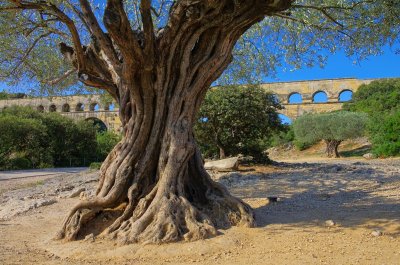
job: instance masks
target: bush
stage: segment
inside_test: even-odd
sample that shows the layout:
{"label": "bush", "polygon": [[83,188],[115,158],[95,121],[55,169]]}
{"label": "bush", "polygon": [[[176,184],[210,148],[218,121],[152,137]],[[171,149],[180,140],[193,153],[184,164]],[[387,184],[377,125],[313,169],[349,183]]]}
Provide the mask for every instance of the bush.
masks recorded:
{"label": "bush", "polygon": [[28,169],[32,168],[32,164],[30,160],[24,157],[18,157],[10,160],[9,163],[10,164],[9,169],[14,170],[19,170]]}
{"label": "bush", "polygon": [[345,104],[344,108],[354,111],[363,112],[369,114],[370,120],[368,127],[368,134],[372,144],[372,151],[376,156],[383,157],[400,155],[400,83],[400,79],[390,79],[371,82],[369,85],[362,85],[354,95],[354,99],[352,103]]}
{"label": "bush", "polygon": [[89,168],[95,170],[99,170],[102,164],[101,162],[92,162],[89,166]]}
{"label": "bush", "polygon": [[282,129],[273,133],[271,137],[270,143],[269,145],[273,147],[276,147],[285,145],[293,142],[294,140],[294,135],[293,126],[289,125],[282,125]]}
{"label": "bush", "polygon": [[97,144],[96,139],[96,129],[88,122],[82,121],[76,122],[57,113],[41,113],[28,107],[13,106],[8,108],[0,113],[0,168],[4,169],[8,167],[12,158],[16,156],[28,159],[31,163],[31,167],[35,168],[55,166],[57,167],[89,165],[91,161],[95,161]]}
{"label": "bush", "polygon": [[369,129],[371,136],[370,138],[373,146],[372,151],[375,156],[382,157],[395,156],[400,154],[400,110],[396,112],[396,113],[382,117],[378,120],[375,117],[370,124]]}
{"label": "bush", "polygon": [[121,140],[121,135],[117,134],[113,132],[106,131],[104,132],[97,133],[96,138],[97,145],[96,152],[96,156],[98,161],[104,161],[104,160],[117,143]]}

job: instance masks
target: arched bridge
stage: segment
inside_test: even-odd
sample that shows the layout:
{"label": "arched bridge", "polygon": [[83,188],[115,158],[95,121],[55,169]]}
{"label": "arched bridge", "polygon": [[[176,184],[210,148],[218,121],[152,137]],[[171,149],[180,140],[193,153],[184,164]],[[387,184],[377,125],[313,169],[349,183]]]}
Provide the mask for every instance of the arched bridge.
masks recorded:
{"label": "arched bridge", "polygon": [[342,78],[340,79],[330,79],[306,81],[282,82],[271,83],[263,84],[262,87],[266,90],[274,94],[282,105],[285,107],[281,110],[279,112],[293,120],[306,113],[316,113],[327,112],[341,109],[344,102],[350,100],[351,100],[352,94],[357,91],[362,84],[369,84],[376,79],[366,79],[364,80],[352,78]]}
{"label": "arched bridge", "polygon": [[100,121],[110,130],[115,131],[120,131],[121,124],[118,113],[118,108],[111,103],[103,103],[99,95],[73,95],[75,96],[51,97],[44,97],[28,98],[4,100],[0,100],[0,110],[13,105],[29,106],[42,112],[58,112],[63,115],[77,120],[82,119]]}
{"label": "arched bridge", "polygon": [[[293,120],[306,113],[316,113],[332,111],[341,109],[344,99],[341,98],[343,94],[348,93],[352,94],[363,84],[368,84],[375,79],[369,79],[363,80],[352,78],[344,78],[340,79],[332,79],[305,81],[285,82],[267,83],[262,85],[263,88],[273,93],[285,108],[279,112]],[[68,116],[74,119],[97,119],[102,121],[109,130],[120,131],[121,127],[121,123],[118,114],[118,109],[111,104],[102,103],[99,95],[74,95],[76,96],[53,97],[45,97],[29,98],[6,100],[0,100],[0,110],[13,105],[31,106],[39,111],[52,112],[59,112],[63,115]]]}

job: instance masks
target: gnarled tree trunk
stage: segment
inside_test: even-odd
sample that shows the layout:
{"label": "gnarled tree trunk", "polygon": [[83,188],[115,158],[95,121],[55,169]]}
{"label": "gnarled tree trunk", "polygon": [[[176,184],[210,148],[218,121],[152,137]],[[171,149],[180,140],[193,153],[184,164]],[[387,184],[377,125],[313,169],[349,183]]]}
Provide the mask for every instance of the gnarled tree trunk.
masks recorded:
{"label": "gnarled tree trunk", "polygon": [[340,146],[341,141],[337,140],[325,140],[326,146],[326,153],[328,157],[332,157],[339,158],[340,156],[338,150],[339,144]]}
{"label": "gnarled tree trunk", "polygon": [[[57,238],[75,239],[83,228],[91,225],[97,214],[108,209],[118,208],[122,210],[112,223],[103,229],[102,234],[116,238],[125,243],[136,242],[169,242],[183,239],[194,240],[216,235],[218,228],[234,225],[255,226],[252,209],[241,200],[231,196],[223,186],[211,180],[205,169],[194,139],[192,130],[197,112],[208,88],[220,75],[231,61],[233,47],[240,36],[252,25],[263,19],[265,15],[287,9],[291,1],[178,1],[170,10],[170,19],[166,27],[155,34],[151,21],[149,1],[142,1],[143,32],[138,33],[130,29],[121,1],[108,2],[103,20],[110,34],[102,34],[96,26],[93,31],[96,41],[83,50],[80,58],[78,51],[63,44],[61,48],[65,58],[71,58],[78,70],[81,80],[86,84],[105,89],[119,102],[120,116],[123,126],[123,139],[108,156],[100,169],[100,181],[95,197],[76,205],[65,220]],[[90,23],[91,13],[82,4],[84,14]]]}

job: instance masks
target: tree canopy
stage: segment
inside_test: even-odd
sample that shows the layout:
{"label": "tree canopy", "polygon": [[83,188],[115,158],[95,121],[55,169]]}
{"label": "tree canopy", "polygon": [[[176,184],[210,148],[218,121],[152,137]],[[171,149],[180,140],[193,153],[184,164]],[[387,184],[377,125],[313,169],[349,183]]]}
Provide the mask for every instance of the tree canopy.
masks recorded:
{"label": "tree canopy", "polygon": [[273,95],[267,92],[258,86],[229,86],[227,87],[216,87],[210,90],[207,94],[198,116],[198,121],[195,126],[196,137],[200,146],[206,152],[208,156],[214,156],[219,153],[219,158],[224,158],[228,156],[241,154],[253,156],[259,160],[263,157],[262,153],[267,147],[262,143],[271,136],[273,132],[279,130],[280,126],[280,121],[277,111],[281,107]]}
{"label": "tree canopy", "polygon": [[[150,38],[160,39],[173,25],[175,17],[180,9],[185,9],[185,17],[195,18],[203,15],[201,10],[203,5],[218,5],[212,1],[167,1],[163,0],[149,1],[129,0],[119,7],[115,4],[120,1],[95,2],[72,0],[51,0],[45,1],[23,0],[1,0],[0,8],[0,80],[13,84],[30,84],[30,93],[61,93],[66,91],[87,89],[91,90],[91,86],[98,87],[94,82],[82,82],[90,86],[83,87],[79,83],[86,66],[79,69],[83,72],[79,76],[69,60],[64,60],[62,55],[68,50],[67,44],[84,54],[85,50],[75,47],[82,45],[89,46],[95,39],[97,47],[107,54],[108,60],[117,62],[120,49],[114,49],[108,39],[112,27],[107,24],[113,11],[120,12],[133,30],[127,36],[131,36],[132,45],[135,41],[141,45]],[[295,69],[316,65],[325,65],[328,53],[341,50],[356,61],[381,52],[380,47],[386,44],[393,45],[399,41],[400,5],[397,1],[354,1],[321,1],[302,0],[298,1],[280,1],[291,5],[284,10],[273,12],[247,30],[238,41],[233,52],[233,61],[223,75],[219,78],[218,83],[223,84],[258,82],[267,76],[274,75],[277,69]],[[145,26],[149,32],[144,34]],[[85,73],[89,76],[90,68]]]}
{"label": "tree canopy", "polygon": [[336,112],[316,114],[307,114],[300,117],[294,121],[293,126],[296,139],[305,143],[314,143],[321,140],[325,140],[327,147],[326,152],[329,157],[335,156],[339,158],[338,147],[342,141],[364,136],[367,122],[367,116],[361,113],[349,112],[339,111],[341,112]]}

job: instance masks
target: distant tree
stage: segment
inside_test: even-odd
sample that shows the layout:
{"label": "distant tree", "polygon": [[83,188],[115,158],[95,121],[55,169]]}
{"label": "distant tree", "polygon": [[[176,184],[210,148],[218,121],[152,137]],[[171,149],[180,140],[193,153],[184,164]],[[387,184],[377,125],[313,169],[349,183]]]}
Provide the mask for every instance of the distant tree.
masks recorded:
{"label": "distant tree", "polygon": [[281,107],[273,95],[265,91],[258,86],[228,86],[224,87],[216,87],[208,91],[203,104],[200,109],[197,121],[195,125],[195,134],[201,147],[215,155],[213,151],[218,150],[220,159],[227,156],[240,154],[251,155],[258,159],[262,159],[262,153],[265,149],[262,143],[271,136],[273,131],[278,130],[281,126],[277,111]]}
{"label": "distant tree", "polygon": [[372,145],[372,152],[377,156],[387,157],[388,156],[395,156],[400,154],[400,79],[388,79],[386,80],[382,80],[374,81],[367,85],[362,85],[354,95],[353,101],[344,105],[344,108],[348,110],[367,113],[370,117],[367,129]]}
{"label": "distant tree", "polygon": [[367,121],[367,117],[365,114],[350,112],[342,112],[336,112],[317,114],[307,114],[300,117],[293,123],[293,126],[296,139],[304,143],[313,143],[317,141],[324,140],[326,144],[326,152],[328,157],[339,157],[338,147],[343,140],[360,137],[364,135]]}

